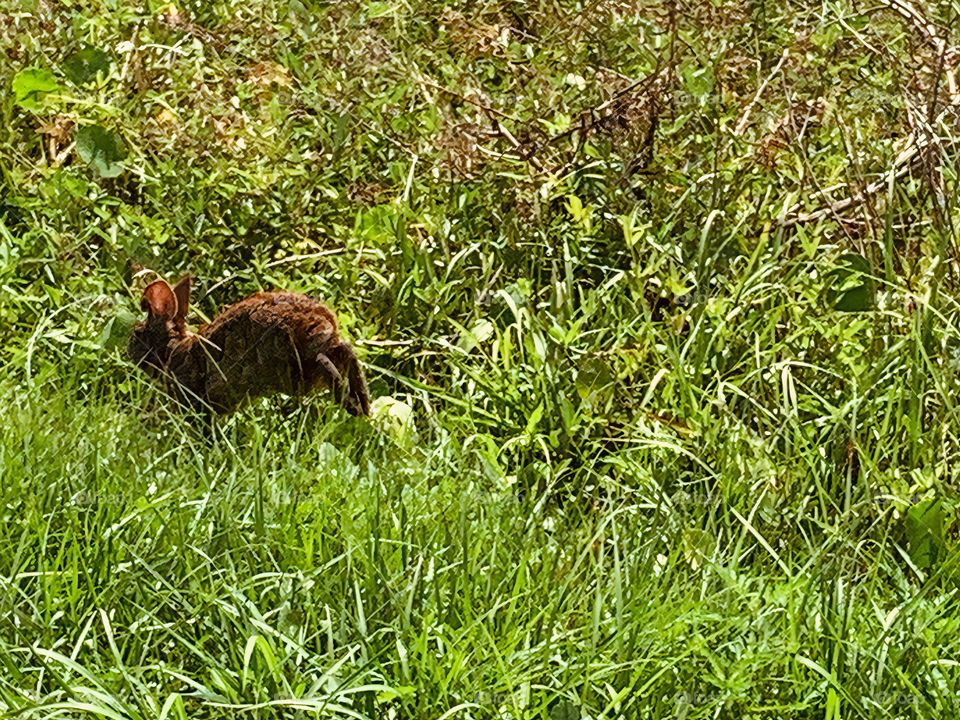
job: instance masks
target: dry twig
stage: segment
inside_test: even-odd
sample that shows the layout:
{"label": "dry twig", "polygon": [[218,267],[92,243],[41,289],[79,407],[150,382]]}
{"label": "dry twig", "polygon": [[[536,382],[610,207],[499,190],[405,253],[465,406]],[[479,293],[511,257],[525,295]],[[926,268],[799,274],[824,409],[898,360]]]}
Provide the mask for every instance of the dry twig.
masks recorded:
{"label": "dry twig", "polygon": [[[932,147],[943,153],[942,138],[935,132],[934,127],[940,125],[960,104],[956,73],[957,64],[960,60],[960,51],[954,47],[950,47],[935,25],[926,18],[916,7],[906,0],[880,0],[883,4],[910,22],[936,52],[946,79],[951,104],[931,123],[918,125],[911,122],[912,130],[904,140],[904,147],[883,177],[869,184],[863,189],[814,212],[795,214],[800,205],[795,205],[779,223],[785,228],[799,224],[817,221],[832,215],[837,216],[844,211],[861,205],[870,197],[909,173],[913,167],[923,156],[923,151]],[[929,106],[934,107],[935,99]]]}
{"label": "dry twig", "polygon": [[789,49],[784,49],[779,61],[770,73],[764,80],[759,87],[753,99],[748,105],[744,111],[734,131],[734,136],[741,136],[747,127],[751,114],[755,106],[759,103],[760,99],[771,81],[782,68],[789,54]]}
{"label": "dry twig", "polygon": [[905,0],[881,0],[883,4],[909,21],[919,32],[942,60],[951,104],[960,104],[960,97],[956,76],[956,67],[960,59],[960,53],[956,48],[950,47],[940,33],[936,25],[931,22],[914,6]]}
{"label": "dry twig", "polygon": [[[791,227],[795,225],[818,221],[829,216],[838,216],[841,212],[861,205],[870,197],[881,191],[891,183],[907,175],[911,170],[916,162],[922,158],[922,151],[933,146],[940,146],[939,137],[928,127],[925,132],[912,131],[905,140],[904,147],[883,177],[867,185],[864,189],[814,212],[795,214],[800,205],[794,205],[788,212],[786,217],[779,222],[782,227]],[[949,111],[943,111],[934,124],[938,125],[949,115]]]}

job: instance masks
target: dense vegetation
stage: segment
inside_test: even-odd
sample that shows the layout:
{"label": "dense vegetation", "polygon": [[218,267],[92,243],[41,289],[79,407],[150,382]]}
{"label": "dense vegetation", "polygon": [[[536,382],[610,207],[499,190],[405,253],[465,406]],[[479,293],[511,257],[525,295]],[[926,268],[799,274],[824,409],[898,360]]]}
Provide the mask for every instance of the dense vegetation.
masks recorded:
{"label": "dense vegetation", "polygon": [[[357,718],[948,718],[960,715],[956,526],[960,351],[957,248],[956,2],[925,3],[619,0],[153,2],[0,0],[0,510],[0,715],[25,718],[286,717]],[[352,418],[325,396],[257,401],[207,434],[122,356],[141,286],[158,274],[173,279],[190,272],[197,287],[193,323],[260,287],[307,291],[332,305],[366,365],[376,409],[370,420]]]}

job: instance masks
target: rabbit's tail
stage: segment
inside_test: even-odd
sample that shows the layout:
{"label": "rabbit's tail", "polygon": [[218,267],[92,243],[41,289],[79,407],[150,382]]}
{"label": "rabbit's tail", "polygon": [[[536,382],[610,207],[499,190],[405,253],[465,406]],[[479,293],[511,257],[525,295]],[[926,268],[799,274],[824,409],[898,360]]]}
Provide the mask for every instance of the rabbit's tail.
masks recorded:
{"label": "rabbit's tail", "polygon": [[335,350],[330,353],[331,359],[345,377],[347,381],[346,395],[344,403],[348,411],[356,415],[370,416],[370,401],[367,383],[363,369],[351,346],[344,341]]}

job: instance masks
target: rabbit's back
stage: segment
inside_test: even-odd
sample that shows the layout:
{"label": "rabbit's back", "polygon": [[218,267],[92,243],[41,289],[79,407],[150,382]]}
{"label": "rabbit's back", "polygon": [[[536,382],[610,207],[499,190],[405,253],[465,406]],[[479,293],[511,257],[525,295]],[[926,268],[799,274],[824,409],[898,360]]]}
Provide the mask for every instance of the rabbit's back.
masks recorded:
{"label": "rabbit's back", "polygon": [[329,308],[308,296],[285,292],[264,292],[249,297],[227,308],[209,324],[199,329],[201,348],[207,360],[206,394],[208,402],[216,409],[227,410],[235,408],[247,397],[274,393],[301,394],[326,381],[317,356],[340,344],[335,316]]}
{"label": "rabbit's back", "polygon": [[336,319],[332,311],[322,303],[306,295],[277,291],[256,293],[226,308],[209,324],[199,329],[200,334],[209,338],[248,327],[252,330],[283,326],[298,342],[311,342],[320,337],[337,337],[338,331]]}

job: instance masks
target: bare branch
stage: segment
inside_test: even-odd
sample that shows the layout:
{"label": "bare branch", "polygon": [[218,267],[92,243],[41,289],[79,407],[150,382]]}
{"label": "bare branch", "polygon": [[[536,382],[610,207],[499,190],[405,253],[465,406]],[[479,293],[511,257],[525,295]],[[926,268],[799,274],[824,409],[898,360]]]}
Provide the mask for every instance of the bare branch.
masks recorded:
{"label": "bare branch", "polygon": [[768,76],[764,80],[759,87],[753,99],[748,105],[744,111],[734,131],[734,136],[741,136],[747,127],[751,114],[755,106],[759,103],[760,99],[771,81],[782,68],[789,54],[789,49],[784,49],[779,61]]}
{"label": "bare branch", "polygon": [[[931,147],[943,148],[938,137],[931,127],[912,132],[905,138],[904,148],[895,159],[892,165],[882,178],[871,183],[862,190],[816,211],[808,213],[796,214],[798,204],[789,210],[786,217],[780,221],[780,227],[790,227],[820,220],[830,216],[838,216],[841,212],[861,205],[870,197],[881,191],[891,183],[909,174],[914,165],[922,156],[922,151]],[[951,112],[946,109],[933,124],[938,126]]]}

